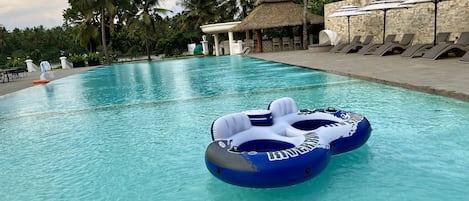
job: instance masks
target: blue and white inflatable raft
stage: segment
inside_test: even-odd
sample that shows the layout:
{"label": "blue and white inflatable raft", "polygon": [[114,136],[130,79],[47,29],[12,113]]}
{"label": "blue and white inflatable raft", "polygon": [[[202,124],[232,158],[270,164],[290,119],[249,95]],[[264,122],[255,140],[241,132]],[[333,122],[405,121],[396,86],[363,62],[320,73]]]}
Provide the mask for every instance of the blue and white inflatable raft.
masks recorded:
{"label": "blue and white inflatable raft", "polygon": [[208,145],[205,155],[206,166],[213,175],[222,181],[239,186],[261,188],[267,188],[287,186],[303,182],[316,176],[327,166],[330,156],[353,150],[365,144],[371,133],[371,126],[366,118],[356,113],[338,110],[332,108],[308,110],[298,110],[296,104],[292,98],[285,97],[271,102],[267,110],[254,110],[225,115],[215,120],[212,125],[212,142]]}

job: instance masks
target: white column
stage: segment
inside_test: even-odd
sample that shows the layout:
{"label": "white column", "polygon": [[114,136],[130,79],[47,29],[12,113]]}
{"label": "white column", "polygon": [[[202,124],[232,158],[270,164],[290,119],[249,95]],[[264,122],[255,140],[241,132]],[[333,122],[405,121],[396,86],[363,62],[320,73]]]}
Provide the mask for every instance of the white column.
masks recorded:
{"label": "white column", "polygon": [[234,43],[233,36],[233,32],[228,32],[229,41],[229,45],[230,55],[234,55],[233,48],[233,41]]}
{"label": "white column", "polygon": [[214,33],[216,34],[213,34],[215,46],[215,50],[216,56],[219,56],[220,52],[219,54],[219,45],[218,38],[218,34]]}
{"label": "white column", "polygon": [[208,41],[201,41],[201,42],[203,49],[203,55],[208,55],[209,54],[208,45]]}
{"label": "white column", "polygon": [[73,64],[71,64],[71,63],[67,61],[67,57],[63,56],[61,57],[60,57],[62,68],[63,69],[69,69],[73,68]]}
{"label": "white column", "polygon": [[205,56],[209,54],[208,43],[208,41],[206,39],[206,35],[203,35],[202,38],[203,40],[201,42],[203,49],[203,53]]}
{"label": "white column", "polygon": [[33,72],[37,71],[37,66],[32,62],[34,61],[30,59],[26,59],[28,60],[25,60],[27,67],[27,71],[29,72]]}

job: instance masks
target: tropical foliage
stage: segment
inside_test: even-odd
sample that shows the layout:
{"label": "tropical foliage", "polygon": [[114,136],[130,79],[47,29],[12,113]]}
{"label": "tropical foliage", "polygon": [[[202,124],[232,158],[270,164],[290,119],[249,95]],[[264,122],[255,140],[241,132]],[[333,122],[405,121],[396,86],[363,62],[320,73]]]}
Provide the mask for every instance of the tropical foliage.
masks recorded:
{"label": "tropical foliage", "polygon": [[23,58],[22,64],[25,58],[33,59],[36,64],[41,58],[55,62],[59,62],[60,51],[64,51],[66,54],[73,53],[80,53],[87,52],[80,45],[75,43],[73,39],[72,27],[58,27],[47,29],[41,26],[32,28],[27,28],[22,30],[16,29],[9,31],[0,25],[0,66],[4,66],[10,60],[18,58]]}
{"label": "tropical foliage", "polygon": [[[93,52],[101,52],[105,62],[110,63],[114,57],[140,56],[146,55],[149,60],[155,54],[177,55],[187,51],[187,44],[200,41],[203,33],[199,27],[205,24],[241,20],[249,14],[254,8],[255,0],[180,0],[179,4],[184,10],[180,13],[173,13],[160,7],[161,0],[69,0],[69,8],[63,11],[64,22],[63,26],[47,29],[41,26],[32,28],[7,30],[0,25],[0,66],[4,66],[9,58],[31,58],[36,62],[41,59],[45,59],[58,63],[58,57],[63,54],[67,56],[76,55]],[[308,12],[323,14],[323,4],[337,0],[296,0],[296,2],[304,5],[307,4]],[[207,37],[210,41],[213,37]]]}
{"label": "tropical foliage", "polygon": [[102,56],[100,54],[96,53],[89,53],[86,57],[87,62],[89,66],[93,66],[100,65],[101,63]]}

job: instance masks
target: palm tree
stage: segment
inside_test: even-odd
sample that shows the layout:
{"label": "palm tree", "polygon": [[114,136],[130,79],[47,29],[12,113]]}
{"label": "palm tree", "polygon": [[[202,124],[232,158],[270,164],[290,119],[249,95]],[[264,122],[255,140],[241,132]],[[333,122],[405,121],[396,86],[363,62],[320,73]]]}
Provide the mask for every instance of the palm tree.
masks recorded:
{"label": "palm tree", "polygon": [[157,31],[157,21],[162,19],[159,13],[164,14],[167,12],[172,12],[166,9],[159,8],[159,0],[134,0],[134,5],[136,8],[137,12],[134,17],[131,21],[129,26],[131,35],[139,35],[142,40],[143,45],[145,45],[146,52],[148,61],[151,61],[151,54],[150,47],[151,43],[155,40],[155,34]]}
{"label": "palm tree", "polygon": [[243,19],[248,16],[249,12],[250,13],[254,7],[254,0],[240,0],[240,5],[242,9],[241,11],[241,15],[242,19]]}
{"label": "palm tree", "polygon": [[114,17],[116,14],[116,8],[113,0],[94,0],[94,6],[95,6],[99,9],[101,29],[101,37],[103,49],[103,54],[104,52],[106,62],[109,63],[110,61],[108,51],[106,35],[106,16],[112,25],[113,23]]}
{"label": "palm tree", "polygon": [[86,0],[81,1],[69,1],[71,8],[66,9],[63,15],[65,20],[65,24],[69,24],[74,25],[71,32],[73,36],[73,40],[78,43],[89,51],[95,50],[94,46],[94,42],[98,35],[99,35],[99,31],[96,25],[95,26],[94,16],[87,7]]}
{"label": "palm tree", "polygon": [[0,23],[0,49],[4,47],[6,44],[6,38],[8,33],[5,27],[3,27]]}
{"label": "palm tree", "polygon": [[187,19],[183,25],[182,30],[187,30],[191,24],[196,31],[200,26],[206,24],[210,22],[218,22],[221,17],[218,12],[224,12],[221,10],[217,12],[217,5],[217,1],[209,0],[183,0],[180,5],[184,8],[183,14]]}
{"label": "palm tree", "polygon": [[[89,21],[100,21],[101,35],[101,40],[105,57],[106,62],[110,62],[109,57],[107,46],[106,29],[106,19],[110,20],[113,24],[113,19],[116,14],[117,10],[114,4],[114,0],[69,0],[69,4],[73,7],[66,10],[70,12],[69,14],[76,18],[76,22],[83,24],[84,22],[86,25],[93,24]],[[65,17],[68,14],[64,14]],[[99,17],[99,20],[97,18],[95,17]]]}
{"label": "palm tree", "polygon": [[236,15],[240,14],[241,10],[241,7],[237,4],[239,3],[238,1],[240,0],[219,0],[219,4],[215,6],[218,8],[216,9],[219,16],[221,16],[221,20],[225,22],[228,22],[233,20]]}
{"label": "palm tree", "polygon": [[84,22],[76,26],[72,31],[72,32],[74,36],[74,40],[78,42],[81,46],[86,48],[90,52],[94,50],[93,43],[98,37],[99,35],[99,31],[97,27],[91,24],[91,22]]}
{"label": "palm tree", "polygon": [[[240,18],[241,20],[247,17],[252,10],[253,10],[254,6],[254,0],[240,0],[240,5],[241,9]],[[250,39],[250,31],[248,30],[246,30],[245,35],[246,39]]]}

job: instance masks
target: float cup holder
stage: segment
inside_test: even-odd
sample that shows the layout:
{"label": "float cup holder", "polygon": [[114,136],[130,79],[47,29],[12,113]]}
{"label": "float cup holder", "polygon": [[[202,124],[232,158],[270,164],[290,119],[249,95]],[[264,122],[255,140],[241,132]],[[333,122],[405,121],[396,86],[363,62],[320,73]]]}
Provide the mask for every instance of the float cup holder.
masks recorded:
{"label": "float cup holder", "polygon": [[272,114],[270,110],[251,110],[243,112],[249,117],[249,118],[253,126],[272,126],[273,124],[273,119]]}

